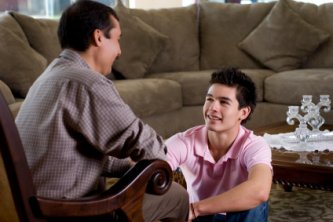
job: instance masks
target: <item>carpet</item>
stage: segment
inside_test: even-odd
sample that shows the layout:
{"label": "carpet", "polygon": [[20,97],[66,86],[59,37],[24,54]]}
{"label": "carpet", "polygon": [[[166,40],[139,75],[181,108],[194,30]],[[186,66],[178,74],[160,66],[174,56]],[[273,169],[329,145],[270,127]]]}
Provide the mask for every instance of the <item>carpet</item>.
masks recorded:
{"label": "carpet", "polygon": [[280,185],[273,184],[270,196],[270,200],[269,203],[270,207],[269,218],[269,222],[333,222],[333,192],[328,191],[316,190],[301,188],[294,187],[291,192],[285,192]]}

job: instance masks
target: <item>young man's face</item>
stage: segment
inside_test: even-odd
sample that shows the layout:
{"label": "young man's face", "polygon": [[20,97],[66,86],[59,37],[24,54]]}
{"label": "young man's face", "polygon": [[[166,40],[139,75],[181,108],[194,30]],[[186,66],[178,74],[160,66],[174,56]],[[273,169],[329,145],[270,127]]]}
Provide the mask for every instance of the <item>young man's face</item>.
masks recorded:
{"label": "young man's face", "polygon": [[235,129],[239,127],[241,123],[241,121],[247,117],[249,113],[249,108],[243,108],[239,109],[239,104],[236,98],[237,91],[236,87],[231,87],[216,83],[211,85],[206,96],[205,103],[203,107],[203,114],[205,121],[205,123],[209,130],[216,132],[226,132],[229,130]]}

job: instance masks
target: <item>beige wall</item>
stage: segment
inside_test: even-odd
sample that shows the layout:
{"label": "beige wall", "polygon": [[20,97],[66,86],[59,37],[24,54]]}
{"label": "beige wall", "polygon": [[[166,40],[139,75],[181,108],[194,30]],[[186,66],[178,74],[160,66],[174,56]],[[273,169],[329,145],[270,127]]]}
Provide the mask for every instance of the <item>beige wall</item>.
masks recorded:
{"label": "beige wall", "polygon": [[179,7],[183,6],[188,5],[195,2],[195,0],[129,0],[129,6],[132,8],[152,9],[161,8],[166,8]]}

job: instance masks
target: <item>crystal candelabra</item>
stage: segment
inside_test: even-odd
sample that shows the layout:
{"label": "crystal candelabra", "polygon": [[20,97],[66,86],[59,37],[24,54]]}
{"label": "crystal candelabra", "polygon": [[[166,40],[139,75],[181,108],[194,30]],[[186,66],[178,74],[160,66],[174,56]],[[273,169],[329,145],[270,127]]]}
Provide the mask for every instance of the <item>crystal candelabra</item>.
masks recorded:
{"label": "crystal candelabra", "polygon": [[[324,118],[320,115],[320,111],[322,108],[324,112],[329,112],[331,109],[331,101],[328,95],[320,95],[320,100],[316,105],[312,101],[312,95],[303,95],[301,103],[302,103],[301,107],[297,106],[288,106],[287,117],[286,121],[290,125],[295,125],[295,119],[299,121],[299,126],[295,129],[294,134],[297,139],[301,144],[296,147],[304,152],[300,152],[300,159],[296,162],[307,163],[312,163],[306,158],[307,153],[304,151],[309,149],[306,143],[312,136],[317,136],[318,139],[321,135],[320,127],[325,123]],[[304,113],[301,115],[300,111]],[[310,126],[311,130],[307,127]]]}
{"label": "crystal candelabra", "polygon": [[295,123],[295,119],[299,121],[299,127],[297,127],[294,133],[297,139],[301,142],[307,142],[308,139],[310,135],[310,131],[307,126],[307,120],[308,122],[307,115],[302,116],[299,112],[299,106],[290,106],[289,105],[287,114],[287,118],[286,120],[289,125],[294,125]]}
{"label": "crystal candelabra", "polygon": [[[299,120],[299,125],[294,132],[296,137],[298,138],[300,142],[307,142],[310,136],[316,134],[320,134],[320,128],[325,122],[324,118],[320,115],[320,111],[322,108],[324,112],[329,112],[331,109],[331,101],[328,95],[320,95],[320,100],[316,105],[312,101],[312,95],[303,95],[301,103],[302,103],[301,107],[297,106],[289,106],[287,114],[287,120],[286,120],[289,125],[294,125],[295,123],[294,119]],[[305,115],[300,115],[300,109],[304,114]],[[311,131],[308,127],[308,124],[311,128]]]}
{"label": "crystal candelabra", "polygon": [[301,110],[305,113],[308,113],[305,115],[308,123],[312,129],[312,133],[318,133],[320,132],[320,128],[324,123],[325,121],[324,118],[320,115],[320,111],[322,107],[324,112],[329,112],[331,108],[331,101],[329,97],[329,95],[320,95],[320,100],[318,104],[316,106],[312,101],[312,96],[310,95],[303,95]]}

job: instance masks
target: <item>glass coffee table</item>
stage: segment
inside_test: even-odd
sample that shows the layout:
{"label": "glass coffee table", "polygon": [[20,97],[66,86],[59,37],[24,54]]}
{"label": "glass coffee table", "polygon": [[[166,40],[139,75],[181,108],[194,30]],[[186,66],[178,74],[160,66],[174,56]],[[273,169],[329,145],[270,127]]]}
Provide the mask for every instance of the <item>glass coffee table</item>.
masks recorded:
{"label": "glass coffee table", "polygon": [[[301,153],[296,151],[290,151],[283,148],[276,148],[272,147],[272,162],[274,174],[273,177],[273,182],[282,185],[286,191],[291,191],[293,186],[315,189],[328,190],[333,190],[333,146],[331,150],[305,152],[310,163],[297,163]],[[272,134],[285,133],[294,131],[296,126],[285,123],[279,123],[255,129],[254,133],[258,135],[264,135],[265,133]],[[323,125],[323,129],[333,130],[333,125]]]}

